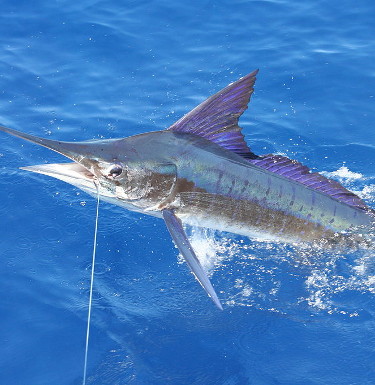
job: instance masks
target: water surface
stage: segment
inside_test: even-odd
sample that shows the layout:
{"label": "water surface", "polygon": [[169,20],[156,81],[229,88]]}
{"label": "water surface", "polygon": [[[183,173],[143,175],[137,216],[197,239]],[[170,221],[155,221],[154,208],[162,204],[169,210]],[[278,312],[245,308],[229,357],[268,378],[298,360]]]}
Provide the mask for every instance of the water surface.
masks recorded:
{"label": "water surface", "polygon": [[[375,116],[374,99],[375,7],[373,1],[206,1],[179,3],[168,1],[17,1],[3,0],[0,20],[0,121],[3,125],[53,139],[70,140],[122,137],[167,127],[211,94],[256,68],[261,68],[251,104],[240,121],[252,150],[259,154],[275,152],[289,156],[344,183],[375,208]],[[104,204],[100,206],[97,263],[87,384],[226,384],[299,384],[372,384],[375,375],[374,332],[375,265],[373,252],[332,253],[323,250],[305,251],[281,245],[256,243],[245,238],[198,229],[189,229],[193,242],[208,270],[226,310],[218,311],[181,262],[162,220],[132,213]],[[21,166],[63,161],[58,154],[1,134],[0,155],[0,293],[0,384],[81,384],[95,208],[95,200],[64,183],[17,169]]]}

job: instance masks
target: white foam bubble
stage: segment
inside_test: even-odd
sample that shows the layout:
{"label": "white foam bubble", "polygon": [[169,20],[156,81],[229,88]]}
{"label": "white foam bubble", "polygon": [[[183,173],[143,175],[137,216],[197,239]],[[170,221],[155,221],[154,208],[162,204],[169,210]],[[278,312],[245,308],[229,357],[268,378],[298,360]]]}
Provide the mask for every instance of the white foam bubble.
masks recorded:
{"label": "white foam bubble", "polygon": [[364,178],[363,174],[355,172],[350,171],[347,167],[343,165],[337,170],[332,172],[322,171],[321,174],[329,178],[336,179],[338,179],[340,182],[345,183],[352,182],[358,180],[363,180]]}
{"label": "white foam bubble", "polygon": [[355,191],[362,199],[367,200],[372,202],[375,201],[375,184],[371,184],[369,185],[365,185],[363,189],[359,191]]}
{"label": "white foam bubble", "polygon": [[343,165],[338,170],[330,172],[326,171],[319,172],[328,178],[338,180],[342,185],[350,190],[356,194],[361,198],[369,202],[375,202],[375,184],[371,183],[367,185],[364,185],[364,182],[371,182],[372,177],[367,177],[360,173],[351,171],[347,166]]}

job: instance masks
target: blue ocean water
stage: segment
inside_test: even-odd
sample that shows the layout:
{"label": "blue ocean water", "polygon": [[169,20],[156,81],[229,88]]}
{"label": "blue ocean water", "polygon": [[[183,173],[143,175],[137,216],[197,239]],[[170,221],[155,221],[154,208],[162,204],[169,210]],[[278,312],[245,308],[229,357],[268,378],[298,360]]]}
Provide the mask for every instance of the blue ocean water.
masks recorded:
{"label": "blue ocean water", "polygon": [[[166,128],[208,96],[258,67],[260,71],[251,104],[241,119],[244,134],[254,153],[276,152],[289,156],[338,180],[375,207],[375,63],[375,5],[373,1],[294,1],[290,0],[248,1],[86,1],[2,1],[0,29],[0,124],[33,134],[67,141],[126,136]],[[253,385],[373,384],[375,376],[375,265],[373,252],[333,253],[322,250],[307,253],[290,247],[253,242],[245,238],[198,229],[189,229],[191,239],[209,272],[225,308],[223,312],[218,311],[181,262],[162,220],[129,212],[103,203],[100,207],[97,258],[87,384],[192,384]],[[20,166],[64,161],[60,155],[2,133],[0,145],[0,385],[81,384],[82,378],[92,244],[95,218],[95,200],[65,183],[19,170]]]}

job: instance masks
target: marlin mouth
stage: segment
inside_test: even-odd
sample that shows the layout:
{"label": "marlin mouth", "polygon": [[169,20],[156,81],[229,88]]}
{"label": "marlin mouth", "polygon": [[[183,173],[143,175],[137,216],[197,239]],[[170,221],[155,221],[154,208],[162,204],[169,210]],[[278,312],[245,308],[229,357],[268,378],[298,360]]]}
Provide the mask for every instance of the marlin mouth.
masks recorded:
{"label": "marlin mouth", "polygon": [[81,189],[90,194],[95,194],[97,190],[96,183],[95,184],[96,177],[86,168],[80,164],[75,162],[70,163],[46,164],[22,167],[20,168],[23,170],[29,171],[50,176],[75,186]]}

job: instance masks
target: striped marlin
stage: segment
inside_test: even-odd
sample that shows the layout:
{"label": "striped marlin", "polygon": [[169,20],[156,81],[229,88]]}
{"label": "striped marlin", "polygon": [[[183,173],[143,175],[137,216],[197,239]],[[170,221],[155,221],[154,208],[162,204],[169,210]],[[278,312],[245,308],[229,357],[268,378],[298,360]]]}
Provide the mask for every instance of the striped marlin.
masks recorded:
{"label": "striped marlin", "polygon": [[50,164],[22,167],[26,170],[51,176],[71,184],[92,195],[100,194],[102,199],[130,210],[163,218],[170,233],[181,254],[196,277],[218,308],[223,308],[209,279],[203,269],[184,230],[183,224],[205,227],[247,236],[252,238],[287,242],[322,243],[326,245],[364,246],[366,234],[375,222],[374,212],[357,196],[338,183],[310,170],[300,163],[280,155],[255,155],[246,143],[238,123],[239,118],[246,109],[251,96],[258,71],[254,71],[226,87],[203,102],[167,129],[124,138],[78,142],[65,142],[41,138],[0,126],[0,130],[48,148],[72,159],[73,163]]}

